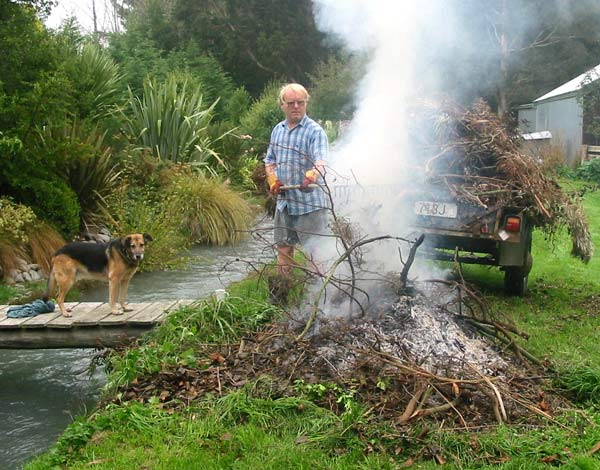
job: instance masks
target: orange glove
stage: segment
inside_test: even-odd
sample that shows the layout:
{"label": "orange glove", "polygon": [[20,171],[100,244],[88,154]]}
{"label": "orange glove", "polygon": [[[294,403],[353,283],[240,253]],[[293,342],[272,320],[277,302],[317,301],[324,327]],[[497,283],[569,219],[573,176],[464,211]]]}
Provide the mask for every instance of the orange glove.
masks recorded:
{"label": "orange glove", "polygon": [[269,190],[271,194],[276,195],[280,193],[280,189],[283,184],[274,174],[272,174],[267,176],[267,182],[269,186]]}
{"label": "orange glove", "polygon": [[314,189],[309,187],[310,184],[315,184],[317,180],[318,176],[318,174],[316,170],[313,169],[306,172],[300,189],[304,192],[309,192],[313,190]]}

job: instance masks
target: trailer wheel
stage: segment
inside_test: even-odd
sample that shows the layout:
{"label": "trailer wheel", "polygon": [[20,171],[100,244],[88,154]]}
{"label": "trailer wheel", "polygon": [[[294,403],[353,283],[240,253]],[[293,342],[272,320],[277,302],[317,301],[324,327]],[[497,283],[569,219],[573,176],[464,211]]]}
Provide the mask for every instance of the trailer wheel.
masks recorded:
{"label": "trailer wheel", "polygon": [[528,274],[524,274],[522,268],[507,267],[505,272],[504,281],[504,290],[506,294],[511,295],[518,296],[524,296],[527,290],[528,280]]}
{"label": "trailer wheel", "polygon": [[507,295],[524,296],[527,291],[528,285],[528,277],[532,264],[532,256],[529,251],[527,254],[527,261],[525,266],[511,267],[510,266],[505,268],[504,284],[504,290]]}

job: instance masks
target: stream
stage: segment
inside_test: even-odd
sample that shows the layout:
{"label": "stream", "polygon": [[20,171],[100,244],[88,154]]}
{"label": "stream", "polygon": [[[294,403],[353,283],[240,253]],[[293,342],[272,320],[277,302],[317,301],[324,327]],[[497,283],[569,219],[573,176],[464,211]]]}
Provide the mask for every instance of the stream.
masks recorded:
{"label": "stream", "polygon": [[[105,379],[103,370],[97,369],[90,377],[89,366],[96,352],[90,349],[58,349],[54,350],[0,350],[0,466],[0,470],[14,470],[19,468],[27,461],[52,446],[74,417],[84,414],[98,402]],[[248,237],[236,246],[214,247],[196,246],[189,251],[190,262],[186,269],[138,273],[131,281],[128,296],[129,302],[147,302],[165,300],[202,298],[234,281],[244,278],[249,271],[249,263],[258,266],[273,259],[274,255],[270,244],[271,234],[268,230],[261,233],[267,240]],[[107,285],[99,284],[82,292],[80,301],[107,301]]]}

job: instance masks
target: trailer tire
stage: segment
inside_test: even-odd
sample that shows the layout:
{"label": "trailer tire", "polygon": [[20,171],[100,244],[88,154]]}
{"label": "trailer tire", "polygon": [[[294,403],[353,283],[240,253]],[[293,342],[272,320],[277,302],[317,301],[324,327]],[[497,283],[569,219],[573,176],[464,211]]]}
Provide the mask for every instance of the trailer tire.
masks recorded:
{"label": "trailer tire", "polygon": [[510,266],[505,268],[504,285],[504,290],[507,295],[519,296],[523,296],[526,294],[528,287],[528,276],[532,266],[532,256],[529,251],[527,254],[527,260],[524,266]]}
{"label": "trailer tire", "polygon": [[505,272],[504,281],[504,290],[507,295],[520,296],[524,296],[527,291],[528,279],[528,274],[524,274],[522,268],[507,267]]}

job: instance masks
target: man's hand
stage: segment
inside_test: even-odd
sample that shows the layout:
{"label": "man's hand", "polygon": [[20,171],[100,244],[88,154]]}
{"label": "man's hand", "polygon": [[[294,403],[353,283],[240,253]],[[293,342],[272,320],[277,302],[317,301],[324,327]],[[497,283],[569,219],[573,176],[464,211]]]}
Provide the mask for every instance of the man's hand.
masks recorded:
{"label": "man's hand", "polygon": [[267,175],[267,183],[269,186],[269,190],[271,194],[276,195],[280,193],[280,189],[283,184],[276,176],[274,173],[271,173]]}
{"label": "man's hand", "polygon": [[316,183],[318,175],[315,169],[306,172],[300,189],[304,192],[311,192],[314,188],[309,187],[309,185],[314,184]]}
{"label": "man's hand", "polygon": [[275,179],[275,181],[270,184],[270,193],[274,195],[276,195],[280,193],[281,192],[280,189],[283,185],[283,184],[279,179]]}

